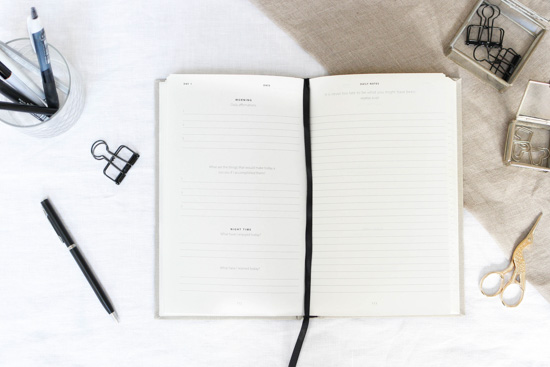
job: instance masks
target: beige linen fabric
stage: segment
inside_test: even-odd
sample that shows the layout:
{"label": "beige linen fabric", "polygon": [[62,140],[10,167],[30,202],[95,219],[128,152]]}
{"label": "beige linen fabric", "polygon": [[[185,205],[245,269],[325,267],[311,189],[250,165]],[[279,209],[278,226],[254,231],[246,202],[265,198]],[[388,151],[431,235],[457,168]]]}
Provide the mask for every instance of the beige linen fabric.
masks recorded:
{"label": "beige linen fabric", "polygon": [[[464,204],[496,239],[506,254],[511,254],[514,247],[524,236],[540,212],[545,212],[535,235],[535,243],[524,252],[527,263],[527,278],[550,302],[550,175],[528,169],[505,166],[502,162],[507,125],[515,116],[524,90],[529,79],[547,81],[550,77],[550,36],[545,37],[512,87],[502,95],[445,57],[444,50],[477,1],[433,0],[277,0],[250,0],[255,4],[291,35],[332,74],[427,72],[442,72],[448,75],[463,78]],[[550,5],[548,1],[526,0],[522,2],[545,17],[550,16]]]}

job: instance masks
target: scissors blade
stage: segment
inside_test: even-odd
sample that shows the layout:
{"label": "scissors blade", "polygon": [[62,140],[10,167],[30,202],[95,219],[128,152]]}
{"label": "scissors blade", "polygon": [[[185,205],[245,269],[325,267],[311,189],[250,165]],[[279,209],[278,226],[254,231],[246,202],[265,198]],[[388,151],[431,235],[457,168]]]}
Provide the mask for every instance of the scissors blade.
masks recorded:
{"label": "scissors blade", "polygon": [[528,235],[532,237],[534,234],[536,228],[541,218],[543,213],[541,213],[538,217],[536,221],[532,227]]}

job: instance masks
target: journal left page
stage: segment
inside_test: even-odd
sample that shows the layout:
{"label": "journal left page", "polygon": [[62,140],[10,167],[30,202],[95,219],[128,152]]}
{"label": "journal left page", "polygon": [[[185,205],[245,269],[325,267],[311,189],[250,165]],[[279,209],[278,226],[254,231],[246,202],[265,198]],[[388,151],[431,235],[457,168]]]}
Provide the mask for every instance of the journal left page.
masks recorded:
{"label": "journal left page", "polygon": [[303,79],[282,77],[234,75],[172,75],[159,84],[159,316],[244,316],[285,317],[303,315],[303,309],[306,206],[306,178],[303,125]]}

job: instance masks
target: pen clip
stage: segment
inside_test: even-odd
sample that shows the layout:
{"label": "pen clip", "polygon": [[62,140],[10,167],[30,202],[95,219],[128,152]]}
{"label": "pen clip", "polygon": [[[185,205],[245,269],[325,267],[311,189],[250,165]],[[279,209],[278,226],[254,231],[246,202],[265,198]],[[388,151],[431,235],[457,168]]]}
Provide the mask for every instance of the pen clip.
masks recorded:
{"label": "pen clip", "polygon": [[35,54],[37,53],[34,42],[32,30],[31,31],[32,23],[32,18],[30,15],[27,19],[27,28],[28,34],[30,41],[31,46]]}
{"label": "pen clip", "polygon": [[[59,238],[61,242],[65,244],[65,243],[61,235],[61,231],[60,230],[56,224],[48,214],[45,209],[44,212],[47,218],[54,229]],[[69,245],[67,244],[66,244],[67,246]]]}

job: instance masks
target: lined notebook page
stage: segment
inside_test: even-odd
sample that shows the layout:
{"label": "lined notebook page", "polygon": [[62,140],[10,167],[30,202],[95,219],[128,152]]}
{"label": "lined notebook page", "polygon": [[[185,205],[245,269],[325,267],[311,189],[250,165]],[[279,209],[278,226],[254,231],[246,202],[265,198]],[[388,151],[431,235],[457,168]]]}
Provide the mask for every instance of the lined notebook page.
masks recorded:
{"label": "lined notebook page", "polygon": [[455,82],[441,74],[377,74],[328,77],[311,79],[311,121],[313,184],[313,253],[311,314],[322,316],[427,315],[456,314],[460,313],[459,268],[459,198],[457,166],[457,88]]}
{"label": "lined notebook page", "polygon": [[303,314],[305,203],[306,187],[302,103],[304,83],[302,79],[261,76],[198,75],[173,75],[159,86],[160,121],[159,238],[159,316],[294,316]]}

